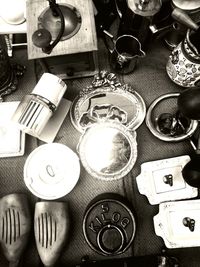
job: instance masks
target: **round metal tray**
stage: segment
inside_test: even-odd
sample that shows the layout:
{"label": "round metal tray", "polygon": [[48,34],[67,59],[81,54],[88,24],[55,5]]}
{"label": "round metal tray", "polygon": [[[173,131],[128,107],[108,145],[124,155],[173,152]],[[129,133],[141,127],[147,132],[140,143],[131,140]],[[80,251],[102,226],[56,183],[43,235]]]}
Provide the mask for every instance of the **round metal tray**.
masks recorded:
{"label": "round metal tray", "polygon": [[99,179],[107,180],[107,181],[119,179],[123,177],[130,172],[136,161],[137,157],[137,150],[136,133],[135,131],[131,132],[124,126],[121,123],[111,122],[102,122],[94,124],[89,128],[86,131],[81,137],[78,144],[77,149],[81,160],[83,165],[90,175]]}

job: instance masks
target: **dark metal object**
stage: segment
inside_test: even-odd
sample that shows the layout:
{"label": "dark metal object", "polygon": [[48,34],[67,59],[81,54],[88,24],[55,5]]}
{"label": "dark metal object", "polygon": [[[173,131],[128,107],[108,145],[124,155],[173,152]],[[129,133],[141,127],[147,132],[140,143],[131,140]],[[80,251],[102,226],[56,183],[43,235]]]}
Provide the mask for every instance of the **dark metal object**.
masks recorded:
{"label": "dark metal object", "polygon": [[[174,142],[181,141],[191,137],[194,133],[196,130],[198,126],[198,121],[196,120],[188,120],[188,117],[182,115],[180,115],[184,113],[179,113],[177,109],[177,112],[173,116],[169,113],[163,113],[162,117],[156,117],[154,113],[156,109],[160,108],[161,109],[164,104],[165,101],[170,98],[178,98],[180,94],[181,93],[169,93],[162,95],[154,100],[150,105],[147,111],[146,116],[146,124],[152,134],[161,140],[165,141]],[[164,121],[163,119],[164,116]]]}
{"label": "dark metal object", "polygon": [[185,217],[183,220],[183,225],[189,228],[190,231],[193,232],[195,228],[195,220],[188,217]]}
{"label": "dark metal object", "polygon": [[11,194],[2,198],[0,202],[0,218],[1,216],[0,225],[0,240],[3,252],[5,256],[9,262],[9,267],[17,267],[19,263],[22,254],[27,245],[28,240],[31,228],[31,221],[30,210],[28,206],[28,201],[26,195],[22,194]]}
{"label": "dark metal object", "polygon": [[97,252],[106,256],[112,255],[117,255],[122,253],[126,251],[129,247],[133,241],[135,234],[136,227],[135,218],[132,211],[129,206],[126,200],[121,196],[117,194],[110,194],[101,195],[93,200],[89,205],[85,213],[83,221],[83,230],[85,238],[88,244],[91,248]]}
{"label": "dark metal object", "polygon": [[188,118],[183,116],[178,110],[175,114],[167,113],[163,113],[159,115],[156,122],[158,130],[164,134],[174,137],[186,134],[188,129],[190,126],[190,121]]}
{"label": "dark metal object", "polygon": [[166,184],[170,184],[168,185],[173,186],[173,175],[169,174],[167,176],[166,174],[163,178],[163,182]]}
{"label": "dark metal object", "polygon": [[115,8],[115,4],[113,0],[93,0],[94,5],[96,9],[95,18],[95,25],[96,27],[97,35],[102,37],[103,39],[104,37],[103,30],[109,30],[110,28],[110,27],[116,18],[117,16]]}
{"label": "dark metal object", "polygon": [[198,148],[192,156],[191,154],[191,160],[183,167],[182,172],[183,177],[187,184],[188,184],[193,187],[200,188],[200,163],[199,165],[200,159],[200,153],[199,155],[200,150]]}
{"label": "dark metal object", "polygon": [[149,28],[151,21],[149,17],[145,17],[134,13],[129,7],[127,4],[127,1],[121,0],[115,0],[116,9],[119,17],[120,19],[119,27],[118,31],[117,36],[127,35],[131,35],[138,39],[141,44],[141,46],[142,50],[146,51],[147,49],[147,45],[151,39],[151,33],[149,29]]}
{"label": "dark metal object", "polygon": [[24,73],[25,69],[25,67],[18,64],[11,64],[7,53],[4,48],[0,46],[0,101],[3,101],[3,97],[10,94],[16,90],[17,90],[18,80]]}
{"label": "dark metal object", "polygon": [[98,261],[90,261],[88,257],[84,257],[79,265],[76,265],[76,267],[108,267],[112,266],[119,267],[142,267],[146,266],[151,267],[179,267],[179,265],[178,260],[174,257],[169,257],[163,254],[161,255],[151,255],[136,257],[123,258],[113,259]]}
{"label": "dark metal object", "polygon": [[171,15],[173,19],[187,27],[188,29],[197,30],[199,29],[199,26],[192,20],[188,14],[181,9],[177,8],[174,8],[174,9]]}

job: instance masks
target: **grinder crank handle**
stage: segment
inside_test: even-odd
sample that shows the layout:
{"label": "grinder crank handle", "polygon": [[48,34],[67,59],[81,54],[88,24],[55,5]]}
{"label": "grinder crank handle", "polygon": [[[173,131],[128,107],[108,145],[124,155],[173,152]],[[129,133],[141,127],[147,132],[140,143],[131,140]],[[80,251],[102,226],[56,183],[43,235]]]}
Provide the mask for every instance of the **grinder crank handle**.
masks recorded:
{"label": "grinder crank handle", "polygon": [[32,40],[33,44],[37,47],[42,48],[42,51],[47,54],[50,54],[53,49],[58,43],[62,37],[65,29],[65,20],[62,12],[58,4],[56,4],[56,2],[52,0],[51,1],[49,0],[50,7],[52,10],[52,14],[55,16],[59,15],[61,23],[60,24],[60,29],[57,36],[55,40],[51,43],[52,39],[51,33],[48,30],[44,29],[39,29],[34,32],[32,36]]}

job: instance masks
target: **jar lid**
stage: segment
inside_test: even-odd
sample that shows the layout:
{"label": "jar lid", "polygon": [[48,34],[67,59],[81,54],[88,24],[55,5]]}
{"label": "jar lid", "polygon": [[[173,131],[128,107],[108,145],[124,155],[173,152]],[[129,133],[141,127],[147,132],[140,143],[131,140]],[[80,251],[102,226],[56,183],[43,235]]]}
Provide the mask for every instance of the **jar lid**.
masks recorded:
{"label": "jar lid", "polygon": [[137,157],[137,152],[136,131],[130,132],[126,127],[119,123],[110,121],[108,122],[101,122],[94,124],[86,130],[86,131],[82,136],[77,147],[82,163],[85,168],[91,176],[108,181],[113,180],[119,179],[123,177],[130,172],[136,161]]}
{"label": "jar lid", "polygon": [[47,200],[56,199],[62,197],[70,192],[75,186],[79,178],[80,174],[80,165],[78,156],[69,148],[63,144],[55,143],[51,143],[49,144],[45,144],[40,146],[31,152],[26,161],[24,167],[24,180],[26,185],[31,192],[38,197],[44,199],[49,199]]}
{"label": "jar lid", "polygon": [[61,100],[67,88],[67,86],[62,79],[61,79],[55,75],[48,73],[44,73],[36,85],[31,94],[39,95],[39,96],[43,97],[52,103],[57,107]]}

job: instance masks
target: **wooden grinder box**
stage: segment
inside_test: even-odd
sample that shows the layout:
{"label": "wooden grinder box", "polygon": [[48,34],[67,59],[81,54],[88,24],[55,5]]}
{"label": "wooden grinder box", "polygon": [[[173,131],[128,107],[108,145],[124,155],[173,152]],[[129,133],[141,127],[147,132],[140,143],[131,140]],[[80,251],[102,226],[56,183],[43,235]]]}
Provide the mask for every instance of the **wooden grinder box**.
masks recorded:
{"label": "wooden grinder box", "polygon": [[27,16],[27,33],[28,55],[28,60],[43,58],[51,72],[56,75],[63,79],[81,77],[88,76],[92,76],[98,72],[97,47],[97,40],[92,0],[57,0],[56,3],[59,4],[74,7],[79,13],[81,17],[81,23],[80,28],[76,34],[69,38],[61,41],[55,46],[50,54],[47,54],[42,51],[42,49],[34,45],[32,41],[32,36],[35,31],[39,29],[39,23],[38,19],[41,15],[41,13],[49,7],[48,0],[28,0],[26,4]]}

